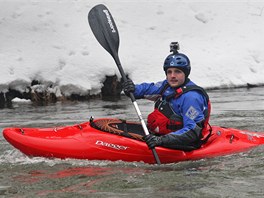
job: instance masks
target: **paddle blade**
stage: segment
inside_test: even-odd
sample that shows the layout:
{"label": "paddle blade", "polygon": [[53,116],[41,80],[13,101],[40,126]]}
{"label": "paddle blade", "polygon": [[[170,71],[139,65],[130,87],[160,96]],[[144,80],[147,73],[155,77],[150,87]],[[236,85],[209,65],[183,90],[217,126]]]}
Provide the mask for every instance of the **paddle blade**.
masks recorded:
{"label": "paddle blade", "polygon": [[106,50],[112,55],[115,60],[118,58],[119,38],[119,34],[116,25],[110,12],[104,5],[100,4],[98,5],[97,5],[91,9],[88,15],[88,21],[93,33],[98,41],[103,47]]}

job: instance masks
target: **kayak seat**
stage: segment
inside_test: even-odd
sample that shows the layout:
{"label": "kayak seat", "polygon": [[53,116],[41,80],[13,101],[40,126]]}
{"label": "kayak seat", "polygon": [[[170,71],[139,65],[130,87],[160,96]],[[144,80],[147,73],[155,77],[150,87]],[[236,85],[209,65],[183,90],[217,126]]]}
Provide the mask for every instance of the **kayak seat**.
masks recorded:
{"label": "kayak seat", "polygon": [[101,131],[102,131],[118,135],[123,136],[134,139],[143,141],[144,131],[141,124],[138,122],[128,121],[120,119],[104,118],[102,119],[95,119],[97,120],[90,119],[90,123],[91,127],[92,127]]}

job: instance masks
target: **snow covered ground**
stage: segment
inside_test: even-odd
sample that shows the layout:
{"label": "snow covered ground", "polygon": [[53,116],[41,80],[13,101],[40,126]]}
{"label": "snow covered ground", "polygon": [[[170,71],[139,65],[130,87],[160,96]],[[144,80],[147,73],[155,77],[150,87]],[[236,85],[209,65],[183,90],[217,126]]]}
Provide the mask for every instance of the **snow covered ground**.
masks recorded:
{"label": "snow covered ground", "polygon": [[103,3],[109,8],[114,18],[119,31],[120,41],[119,55],[125,71],[137,83],[163,80],[165,76],[162,67],[164,59],[169,53],[169,45],[171,41],[179,41],[182,52],[189,56],[192,66],[191,79],[204,88],[244,86],[246,83],[264,85],[264,1],[216,1],[150,0],[106,0],[102,1],[94,0],[55,0],[47,1],[25,0],[0,0],[0,69],[0,92],[5,93],[10,88],[24,92],[34,79],[40,81],[43,85],[48,86],[58,94],[69,95],[73,93],[83,95],[99,93],[106,75],[120,75],[111,56],[99,45],[91,31],[87,21],[88,11],[97,4]]}

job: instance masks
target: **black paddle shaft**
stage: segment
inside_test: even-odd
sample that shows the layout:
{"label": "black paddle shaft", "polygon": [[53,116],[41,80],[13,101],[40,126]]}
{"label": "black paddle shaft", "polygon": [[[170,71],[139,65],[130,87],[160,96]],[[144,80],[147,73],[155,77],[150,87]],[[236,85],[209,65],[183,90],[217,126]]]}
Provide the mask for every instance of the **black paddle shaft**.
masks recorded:
{"label": "black paddle shaft", "polygon": [[[119,35],[118,30],[111,14],[109,10],[102,4],[98,4],[100,5],[97,5],[91,9],[88,15],[88,21],[92,31],[98,41],[102,46],[103,48],[109,52],[115,61],[121,75],[124,81],[128,80],[127,79],[122,66],[118,55],[119,41]],[[134,93],[130,93],[130,97],[137,113],[140,120],[146,136],[147,135],[150,134],[149,133],[140,111],[136,102],[136,100],[133,94]],[[155,148],[152,151],[152,152],[157,163],[158,164],[160,164],[160,161],[156,151]]]}

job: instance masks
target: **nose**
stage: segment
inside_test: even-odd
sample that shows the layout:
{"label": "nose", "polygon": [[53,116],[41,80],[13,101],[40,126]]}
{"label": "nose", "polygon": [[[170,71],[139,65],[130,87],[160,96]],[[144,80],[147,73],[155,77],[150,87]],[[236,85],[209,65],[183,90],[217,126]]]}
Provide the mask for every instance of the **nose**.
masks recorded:
{"label": "nose", "polygon": [[174,71],[171,72],[171,77],[175,77],[177,73]]}

